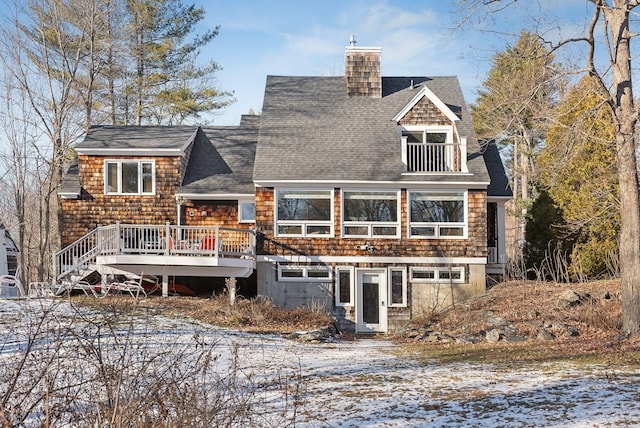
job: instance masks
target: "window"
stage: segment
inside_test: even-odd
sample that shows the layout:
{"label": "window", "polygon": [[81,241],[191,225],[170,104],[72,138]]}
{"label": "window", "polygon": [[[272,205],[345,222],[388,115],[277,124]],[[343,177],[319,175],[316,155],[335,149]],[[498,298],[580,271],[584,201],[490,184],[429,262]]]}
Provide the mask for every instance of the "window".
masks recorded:
{"label": "window", "polygon": [[344,191],[342,199],[343,201],[343,236],[348,237],[399,237],[399,220],[400,216],[399,211],[399,191]]}
{"label": "window", "polygon": [[105,161],[105,194],[146,194],[150,195],[155,193],[155,163],[152,161]]}
{"label": "window", "polygon": [[326,282],[332,280],[332,272],[330,267],[323,265],[294,265],[280,264],[278,267],[278,281],[303,281],[307,282],[312,281],[319,281]]}
{"label": "window", "polygon": [[401,132],[402,140],[402,159],[406,172],[414,173],[425,172],[443,172],[456,170],[454,155],[453,132],[452,126],[444,126],[416,127],[412,127],[402,128]]}
{"label": "window", "polygon": [[238,210],[239,220],[238,218],[239,223],[255,223],[255,201],[246,200],[244,201],[240,200],[238,203]]}
{"label": "window", "polygon": [[409,236],[424,238],[465,238],[467,234],[466,219],[466,192],[409,192],[410,209],[409,218]]}
{"label": "window", "polygon": [[333,192],[330,190],[311,190],[307,191],[295,190],[277,190],[276,225],[276,232],[278,236],[329,236],[333,235]]}
{"label": "window", "polygon": [[342,266],[336,268],[336,284],[335,299],[336,306],[353,306],[354,302],[354,271],[353,267]]}
{"label": "window", "polygon": [[411,282],[421,283],[436,282],[448,282],[461,283],[465,281],[465,267],[413,267],[410,271]]}
{"label": "window", "polygon": [[389,299],[391,307],[407,307],[407,293],[406,272],[405,268],[399,267],[389,267],[389,278],[388,282],[389,286]]}

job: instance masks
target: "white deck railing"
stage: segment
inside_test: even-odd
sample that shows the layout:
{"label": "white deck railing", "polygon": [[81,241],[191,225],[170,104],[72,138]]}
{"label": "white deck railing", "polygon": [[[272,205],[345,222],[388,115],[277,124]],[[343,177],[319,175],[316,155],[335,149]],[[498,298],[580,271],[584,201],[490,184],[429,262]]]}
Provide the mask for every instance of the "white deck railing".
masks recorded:
{"label": "white deck railing", "polygon": [[218,226],[202,227],[197,226],[149,225],[116,224],[109,226],[101,226],[54,255],[54,277],[57,281],[82,267],[95,262],[98,256],[117,255],[197,256],[243,258],[255,259],[255,232],[251,230],[228,228]]}

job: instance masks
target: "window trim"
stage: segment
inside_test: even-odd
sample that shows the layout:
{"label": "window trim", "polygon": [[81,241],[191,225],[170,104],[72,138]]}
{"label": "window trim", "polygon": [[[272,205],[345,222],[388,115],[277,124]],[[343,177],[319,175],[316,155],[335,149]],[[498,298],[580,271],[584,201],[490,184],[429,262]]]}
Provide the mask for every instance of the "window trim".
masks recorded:
{"label": "window trim", "polygon": [[[440,266],[432,267],[414,266],[410,268],[410,283],[465,283],[466,281],[465,275],[466,269],[462,266]],[[414,277],[414,272],[434,272],[434,279],[418,278]],[[440,272],[450,272],[460,272],[460,278],[456,279],[445,278],[441,278]]]}
{"label": "window trim", "polygon": [[[434,239],[461,240],[468,239],[469,222],[468,195],[468,190],[461,191],[456,189],[448,190],[407,190],[407,235],[409,239]],[[464,222],[413,222],[411,205],[412,201],[412,195],[417,193],[442,194],[461,193],[463,200]],[[433,236],[425,235],[412,235],[412,227],[433,227],[435,230]],[[462,227],[462,235],[458,236],[452,235],[441,235],[440,229],[449,227]]]}
{"label": "window trim", "polygon": [[[316,238],[332,238],[335,236],[334,225],[335,212],[334,189],[320,188],[274,188],[274,237],[293,237]],[[330,220],[278,220],[278,201],[280,192],[307,192],[317,191],[329,192],[330,206]],[[301,234],[283,234],[279,232],[279,226],[301,226]],[[308,227],[319,226],[325,227],[329,225],[329,234],[317,234],[307,233]]]}
{"label": "window trim", "polygon": [[[337,266],[335,269],[335,305],[338,307],[354,307],[355,291],[355,268],[352,266]],[[348,271],[350,274],[349,284],[347,285],[349,288],[349,302],[346,303],[340,302],[340,291],[343,286],[340,282],[340,271]]]}
{"label": "window trim", "polygon": [[[406,267],[398,266],[393,266],[388,268],[388,279],[387,277],[389,307],[407,307],[408,296],[407,277],[407,271]],[[394,271],[402,273],[402,302],[398,303],[393,303],[392,282],[392,274]]]}
{"label": "window trim", "polygon": [[[144,196],[152,196],[156,194],[156,164],[155,160],[141,159],[105,159],[103,163],[104,195]],[[126,163],[137,163],[138,167],[138,192],[132,193],[124,193],[122,190],[122,165]],[[109,164],[117,164],[117,191],[113,192],[109,191],[109,173],[108,168]],[[150,192],[143,192],[143,165],[150,164],[151,166],[151,186],[152,188]]]}
{"label": "window trim", "polygon": [[[239,199],[238,202],[238,224],[254,223],[256,222],[255,217],[255,199],[245,198],[247,199]],[[254,214],[253,219],[247,219],[243,218],[243,213],[242,206],[245,204],[253,204],[254,206]]]}
{"label": "window trim", "polygon": [[[441,171],[409,171],[408,148],[408,139],[401,134],[405,131],[409,132],[418,131],[423,131],[423,139],[422,144],[425,145],[424,138],[425,133],[446,133],[446,140],[444,144],[445,148],[452,148],[454,143],[454,125],[398,125],[401,148],[401,158],[403,166],[403,174],[414,174],[418,175],[425,174],[441,174],[447,172]],[[447,153],[445,155],[452,159],[455,155],[455,153]]]}
{"label": "window trim", "polygon": [[[343,238],[352,238],[391,239],[400,239],[402,231],[402,198],[400,189],[374,189],[352,188],[341,189],[340,199],[341,203],[340,212],[341,234]],[[383,192],[390,193],[395,193],[396,197],[396,216],[397,220],[393,222],[351,221],[345,220],[345,193],[379,193]],[[374,227],[395,227],[396,231],[395,235],[375,235],[373,232]],[[355,235],[346,233],[346,227],[366,227],[368,231],[367,235]]]}
{"label": "window trim", "polygon": [[[284,264],[280,263],[277,267],[277,280],[280,282],[329,282],[333,281],[333,273],[330,266],[322,265],[310,265]],[[289,277],[283,276],[283,272],[288,271],[297,271],[298,269],[301,273],[301,276],[295,277]],[[309,272],[327,272],[327,277],[319,277],[309,276]]]}

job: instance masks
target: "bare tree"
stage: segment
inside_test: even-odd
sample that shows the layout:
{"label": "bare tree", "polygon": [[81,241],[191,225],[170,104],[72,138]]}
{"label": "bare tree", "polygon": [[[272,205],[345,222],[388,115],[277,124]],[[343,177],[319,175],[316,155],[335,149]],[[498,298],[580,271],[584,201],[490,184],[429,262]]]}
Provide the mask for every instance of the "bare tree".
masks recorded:
{"label": "bare tree", "polygon": [[[632,40],[639,34],[633,32],[630,27],[632,14],[640,5],[640,0],[586,0],[593,8],[591,17],[583,35],[563,40],[553,46],[554,51],[574,43],[583,44],[587,47],[585,58],[586,66],[585,70],[597,83],[598,90],[611,110],[613,119],[619,189],[621,217],[621,226],[619,244],[623,319],[621,337],[640,337],[640,207],[638,186],[639,182],[636,156],[638,111],[633,95],[632,50]],[[517,0],[462,0],[461,3],[465,8],[467,18],[478,12],[499,13],[510,6],[520,2]],[[603,46],[606,59],[603,63],[597,62]],[[544,34],[543,30],[537,33]]]}
{"label": "bare tree", "polygon": [[[38,267],[37,280],[44,280],[48,275],[52,250],[58,247],[57,221],[58,203],[57,191],[63,172],[66,154],[70,145],[81,132],[84,121],[79,119],[78,102],[74,95],[77,73],[83,57],[82,43],[67,36],[68,26],[65,20],[65,11],[58,0],[31,0],[24,7],[19,0],[5,5],[5,10],[11,17],[5,17],[5,24],[0,31],[0,57],[16,94],[15,100],[20,100],[28,111],[31,119],[26,125],[33,128],[32,133],[38,137],[35,142],[35,161],[31,173],[38,178],[37,192],[40,197],[37,206],[37,227],[31,232],[38,237],[37,253],[41,263]],[[25,120],[19,115],[15,115],[14,120]]]}

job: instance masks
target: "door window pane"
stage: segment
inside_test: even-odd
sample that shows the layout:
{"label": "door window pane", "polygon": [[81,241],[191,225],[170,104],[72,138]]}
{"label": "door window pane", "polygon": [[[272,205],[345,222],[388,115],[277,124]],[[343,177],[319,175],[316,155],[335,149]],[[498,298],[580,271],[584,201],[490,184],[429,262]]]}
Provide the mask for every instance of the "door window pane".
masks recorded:
{"label": "door window pane", "polygon": [[368,274],[362,274],[363,305],[362,312],[363,310],[363,322],[371,324],[378,324],[380,320],[379,295],[379,279],[378,275]]}

